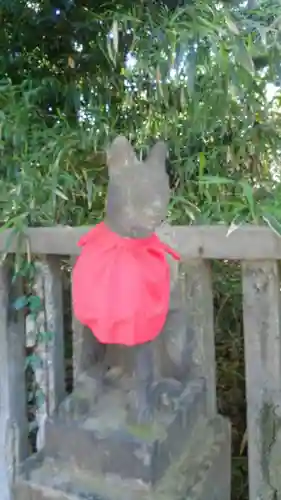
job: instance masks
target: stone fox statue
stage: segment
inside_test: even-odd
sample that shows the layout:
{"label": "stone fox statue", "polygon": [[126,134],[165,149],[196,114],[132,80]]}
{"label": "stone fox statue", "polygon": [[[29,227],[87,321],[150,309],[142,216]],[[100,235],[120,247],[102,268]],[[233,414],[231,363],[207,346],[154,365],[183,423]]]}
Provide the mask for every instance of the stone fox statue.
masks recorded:
{"label": "stone fox statue", "polygon": [[[132,147],[125,137],[118,136],[107,151],[109,178],[105,220],[80,239],[79,245],[83,248],[73,269],[72,290],[74,314],[81,323],[90,328],[94,335],[102,345],[117,344],[134,347],[134,372],[136,383],[133,413],[138,422],[148,421],[153,414],[155,388],[160,388],[154,368],[153,343],[165,326],[170,304],[170,268],[166,254],[179,261],[179,255],[167,245],[161,242],[155,232],[156,228],[165,220],[170,194],[168,177],[165,167],[167,151],[164,142],[159,142],[152,148],[144,162],[138,160]],[[176,381],[169,381],[176,386]]]}

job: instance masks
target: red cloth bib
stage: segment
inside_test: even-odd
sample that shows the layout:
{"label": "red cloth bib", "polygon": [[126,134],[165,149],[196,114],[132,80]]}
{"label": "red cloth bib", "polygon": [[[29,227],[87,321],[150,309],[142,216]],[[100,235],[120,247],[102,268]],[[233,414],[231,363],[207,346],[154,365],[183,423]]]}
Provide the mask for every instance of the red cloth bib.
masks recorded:
{"label": "red cloth bib", "polygon": [[79,240],[78,245],[82,247],[82,251],[75,264],[72,277],[72,294],[74,314],[81,323],[90,328],[100,342],[106,344],[120,344],[132,346],[153,340],[161,331],[164,326],[169,307],[170,291],[170,269],[166,257],[167,252],[179,261],[180,256],[167,245],[161,242],[156,233],[147,238],[137,239],[122,237],[112,231],[103,221]]}

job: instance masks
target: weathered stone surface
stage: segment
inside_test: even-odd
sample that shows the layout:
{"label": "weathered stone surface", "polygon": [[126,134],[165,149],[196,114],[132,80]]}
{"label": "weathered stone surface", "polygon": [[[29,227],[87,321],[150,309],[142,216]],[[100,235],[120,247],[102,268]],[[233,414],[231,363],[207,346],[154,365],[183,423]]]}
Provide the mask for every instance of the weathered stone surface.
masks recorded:
{"label": "weathered stone surface", "polygon": [[281,416],[281,349],[280,280],[279,266],[278,262],[270,261],[243,262],[243,297],[245,344],[245,357],[247,400],[248,434],[249,452],[249,480],[250,500],[270,500],[281,498],[280,463],[281,450],[280,439]]}
{"label": "weathered stone surface", "polygon": [[12,279],[11,268],[7,262],[0,265],[0,493],[1,500],[12,500],[11,489],[11,484],[15,475],[18,462],[23,460],[28,454],[28,441],[27,443],[28,429],[26,413],[25,388],[25,374],[24,370],[25,356],[25,337],[23,316],[21,312],[15,310],[11,305],[17,297],[22,295],[21,281],[17,281],[12,287]]}
{"label": "weathered stone surface", "polygon": [[103,473],[119,474],[123,478],[138,478],[149,483],[155,483],[163,474],[173,459],[177,458],[182,451],[190,436],[199,416],[205,414],[206,408],[206,400],[205,383],[203,379],[192,381],[187,385],[185,390],[175,402],[176,406],[171,410],[155,412],[155,417],[152,423],[146,426],[133,425],[128,421],[126,409],[126,391],[116,387],[105,388],[104,392],[96,402],[90,384],[93,378],[85,379],[84,387],[80,385],[62,406],[59,414],[48,421],[46,425],[46,441],[45,452],[47,456],[59,457],[63,459],[71,458],[81,469],[88,471],[94,470]]}
{"label": "weathered stone surface", "polygon": [[[180,268],[173,275],[174,282],[171,282],[170,306],[169,311],[163,331],[153,342],[154,356],[154,363],[156,376],[172,378],[182,381],[184,383],[194,375],[194,368],[193,355],[196,344],[196,331],[193,327],[189,313],[189,309],[187,306],[187,300],[190,305],[190,297],[186,297],[185,282],[185,275]],[[175,262],[171,262],[170,267],[172,272],[172,266],[175,267]]]}
{"label": "weathered stone surface", "polygon": [[215,416],[217,411],[216,392],[216,373],[215,350],[214,325],[212,280],[210,267],[208,263],[201,258],[196,260],[191,260],[184,264],[185,276],[185,298],[186,296],[185,310],[189,321],[189,325],[195,333],[195,341],[192,355],[194,363],[197,368],[197,373],[206,379],[207,389],[207,407],[210,417]]}
{"label": "weathered stone surface", "polygon": [[219,417],[208,423],[204,419],[199,419],[188,446],[176,462],[169,468],[161,481],[153,488],[140,481],[130,480],[122,480],[119,476],[98,474],[95,470],[90,473],[82,472],[71,460],[65,461],[44,458],[42,454],[32,458],[26,462],[21,476],[15,486],[15,500],[230,500],[230,428],[228,422]]}
{"label": "weathered stone surface", "polygon": [[62,282],[62,278],[59,258],[52,256],[46,256],[39,261],[36,261],[36,272],[34,288],[34,293],[40,298],[42,306],[42,310],[38,313],[34,330],[39,333],[36,344],[35,351],[42,363],[35,370],[35,378],[37,383],[44,395],[44,401],[37,409],[36,414],[36,418],[39,430],[37,434],[37,449],[42,449],[44,445],[45,435],[45,422],[47,417],[52,414],[57,407],[62,402],[65,395],[64,349],[63,297]]}

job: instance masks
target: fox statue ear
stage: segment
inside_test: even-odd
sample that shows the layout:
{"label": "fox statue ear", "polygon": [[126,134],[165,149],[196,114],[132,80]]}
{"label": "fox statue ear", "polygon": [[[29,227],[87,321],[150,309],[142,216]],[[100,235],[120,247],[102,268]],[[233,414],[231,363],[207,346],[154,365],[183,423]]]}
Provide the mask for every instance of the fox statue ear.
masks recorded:
{"label": "fox statue ear", "polygon": [[168,154],[168,149],[166,145],[163,141],[159,141],[152,147],[146,159],[146,163],[152,163],[158,166],[162,169],[165,170],[166,161]]}
{"label": "fox statue ear", "polygon": [[130,143],[125,136],[118,136],[114,140],[110,146],[107,151],[107,163],[109,171],[109,174],[120,171],[124,168],[132,166],[132,164],[138,161],[133,148]]}

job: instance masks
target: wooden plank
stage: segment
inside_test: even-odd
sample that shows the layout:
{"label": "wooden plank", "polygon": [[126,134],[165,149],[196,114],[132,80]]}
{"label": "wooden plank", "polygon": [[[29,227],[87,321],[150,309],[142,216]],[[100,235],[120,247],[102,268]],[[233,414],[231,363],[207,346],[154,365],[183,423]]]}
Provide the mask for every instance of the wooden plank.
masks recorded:
{"label": "wooden plank", "polygon": [[[158,230],[160,238],[173,240],[176,248],[181,254],[184,259],[202,258],[211,259],[249,260],[272,259],[281,259],[281,238],[268,228],[246,225],[228,235],[228,228],[224,226],[199,226],[165,227]],[[31,251],[35,254],[72,255],[78,255],[80,251],[77,245],[79,238],[88,231],[91,227],[79,227],[75,228],[64,226],[46,228],[29,228],[26,233],[31,247]],[[0,252],[6,252],[8,247],[10,252],[14,252],[18,247],[16,239],[10,241],[12,231],[8,230],[0,233]],[[21,245],[22,252],[26,251],[26,242]]]}
{"label": "wooden plank", "polygon": [[[12,496],[11,489],[19,463],[27,457],[28,453],[28,428],[26,412],[26,399],[25,376],[24,368],[25,366],[25,347],[24,322],[21,314],[10,307],[10,303],[14,298],[11,282],[10,268],[7,263],[0,265],[0,386],[0,478],[1,500],[12,500]],[[19,291],[16,285],[17,292]]]}
{"label": "wooden plank", "polygon": [[270,500],[281,496],[280,464],[281,448],[280,444],[281,412],[281,346],[280,313],[280,280],[277,261],[257,262],[243,263],[243,297],[246,375],[249,461],[249,478],[250,500]]}
{"label": "wooden plank", "polygon": [[216,390],[216,372],[215,349],[214,320],[212,283],[211,270],[208,261],[204,261],[199,259],[189,261],[183,267],[186,276],[185,285],[187,320],[190,324],[190,328],[193,329],[195,342],[193,356],[193,360],[198,369],[198,373],[205,378],[207,387],[207,406],[209,415],[213,416],[217,413]]}
{"label": "wooden plank", "polygon": [[36,327],[42,339],[37,343],[36,352],[42,363],[35,371],[35,375],[38,385],[44,396],[44,400],[38,409],[37,414],[37,421],[39,425],[39,431],[37,437],[37,447],[39,451],[44,445],[44,439],[45,421],[47,416],[51,415],[62,401],[65,395],[64,341],[63,304],[63,294],[62,279],[59,258],[51,256],[45,256],[42,260],[36,262],[36,275],[34,289],[35,294],[40,298],[42,305],[42,309],[39,313],[36,320]]}

